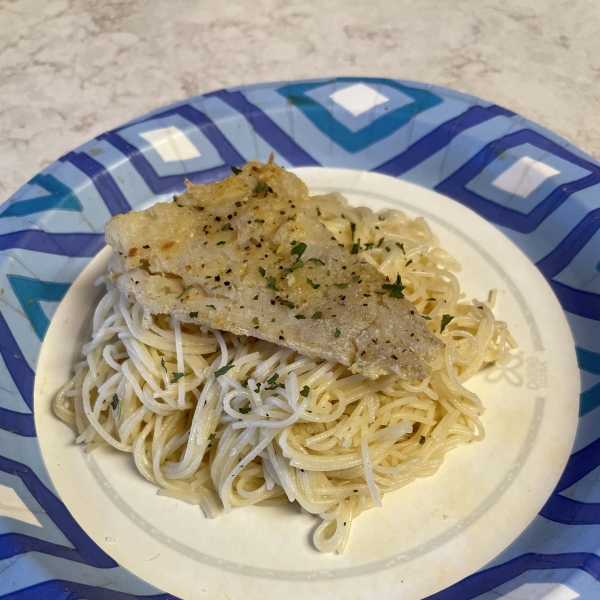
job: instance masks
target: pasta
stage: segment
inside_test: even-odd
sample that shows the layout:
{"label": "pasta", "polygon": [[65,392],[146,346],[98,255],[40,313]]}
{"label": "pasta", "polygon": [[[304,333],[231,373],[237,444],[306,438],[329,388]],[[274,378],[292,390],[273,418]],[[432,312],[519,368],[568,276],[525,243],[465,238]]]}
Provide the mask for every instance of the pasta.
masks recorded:
{"label": "pasta", "polygon": [[431,374],[423,381],[409,381],[392,374],[372,381],[340,364],[300,355],[294,350],[256,339],[179,321],[168,315],[150,315],[122,294],[108,275],[97,282],[108,288],[94,314],[92,340],[82,348],[86,359],[77,365],[75,376],[56,394],[54,412],[77,431],[77,442],[86,444],[89,452],[105,442],[122,451],[131,453],[141,474],[160,488],[159,493],[200,506],[208,518],[235,507],[295,501],[322,520],[314,535],[314,545],[322,552],[344,552],[353,520],[367,509],[381,505],[381,496],[438,470],[447,452],[459,444],[484,438],[481,400],[463,384],[486,365],[495,361],[506,363],[515,344],[505,324],[493,316],[495,293],[486,301],[465,302],[455,274],[461,266],[442,248],[422,217],[412,220],[396,209],[374,213],[364,208],[351,208],[338,193],[317,198],[321,220],[341,244],[353,243],[347,222],[356,224],[356,236],[365,244],[359,255],[393,280],[400,274],[406,296],[446,346],[431,365]]}

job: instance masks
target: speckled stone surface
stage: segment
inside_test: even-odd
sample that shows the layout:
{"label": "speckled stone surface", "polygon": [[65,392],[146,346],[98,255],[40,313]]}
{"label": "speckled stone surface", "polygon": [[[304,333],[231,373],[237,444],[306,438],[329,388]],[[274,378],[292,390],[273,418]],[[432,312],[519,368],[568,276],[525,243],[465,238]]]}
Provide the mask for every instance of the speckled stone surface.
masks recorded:
{"label": "speckled stone surface", "polygon": [[600,14],[597,0],[451,0],[258,0],[250,1],[232,0],[0,0],[0,202],[8,198],[17,188],[58,157],[96,135],[159,106],[225,86],[264,81],[321,77],[335,75],[359,75],[412,79],[454,88],[505,106],[553,130],[592,155],[600,159],[600,53],[597,48]]}

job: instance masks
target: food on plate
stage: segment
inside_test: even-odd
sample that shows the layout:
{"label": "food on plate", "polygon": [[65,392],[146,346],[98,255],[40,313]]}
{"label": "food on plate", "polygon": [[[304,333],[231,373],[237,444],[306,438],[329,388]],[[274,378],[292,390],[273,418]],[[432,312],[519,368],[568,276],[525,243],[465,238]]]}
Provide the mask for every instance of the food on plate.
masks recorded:
{"label": "food on plate", "polygon": [[338,193],[311,197],[301,180],[270,161],[266,164],[251,162],[220,183],[193,186],[171,203],[113,218],[106,227],[107,241],[115,250],[107,275],[99,282],[108,288],[94,313],[92,340],[82,348],[85,358],[54,400],[55,414],[74,427],[89,451],[105,443],[132,454],[141,474],[161,488],[158,493],[200,505],[209,518],[233,507],[294,501],[323,520],[312,536],[316,547],[323,552],[343,552],[354,519],[365,510],[381,504],[382,495],[438,471],[446,452],[462,443],[483,439],[481,400],[463,384],[488,363],[507,363],[515,343],[504,324],[493,316],[495,293],[486,301],[463,302],[456,274],[461,267],[440,245],[423,218],[411,219],[398,210],[373,211],[366,207],[351,207]]}

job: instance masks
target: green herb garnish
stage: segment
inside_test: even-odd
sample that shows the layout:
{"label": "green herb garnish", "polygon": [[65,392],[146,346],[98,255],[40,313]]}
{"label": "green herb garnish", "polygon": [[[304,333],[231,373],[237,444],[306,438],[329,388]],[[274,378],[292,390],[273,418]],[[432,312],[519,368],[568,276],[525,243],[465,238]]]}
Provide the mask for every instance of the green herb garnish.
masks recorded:
{"label": "green herb garnish", "polygon": [[218,246],[227,244],[226,243],[226,241],[221,241],[216,244]]}
{"label": "green herb garnish", "polygon": [[164,358],[161,358],[161,365],[165,371],[166,373],[167,371],[167,369],[165,365]]}
{"label": "green herb garnish", "polygon": [[300,395],[306,398],[309,394],[310,392],[310,388],[306,384],[300,392]]}
{"label": "green herb garnish", "polygon": [[247,414],[253,409],[250,407],[241,407],[240,409],[239,407],[239,412],[243,414]]}
{"label": "green herb garnish", "polygon": [[258,268],[259,274],[263,277],[265,276],[266,272],[264,268],[260,266]]}
{"label": "green herb garnish", "polygon": [[406,262],[405,266],[408,267],[412,262],[413,264],[413,260],[412,259],[408,259],[410,260]]}
{"label": "green herb garnish", "polygon": [[254,317],[252,320],[252,321],[254,325],[258,325],[259,324],[259,320],[258,317]]}
{"label": "green herb garnish", "polygon": [[317,319],[321,318],[322,314],[322,312],[320,311],[316,311],[312,316],[311,318],[313,319]]}
{"label": "green herb garnish", "polygon": [[431,320],[431,317],[423,315],[422,316],[423,318],[427,320]]}
{"label": "green herb garnish", "polygon": [[361,249],[361,242],[360,238],[359,238],[356,243],[354,243],[351,249],[351,254],[358,254],[358,253]]}
{"label": "green herb garnish", "polygon": [[240,169],[234,166],[231,166],[230,168],[234,175],[237,175],[242,172],[242,169]]}
{"label": "green herb garnish", "polygon": [[440,333],[442,333],[448,324],[452,321],[454,317],[450,315],[444,314],[441,321]]}
{"label": "green herb garnish", "polygon": [[307,262],[312,262],[316,265],[319,266],[323,266],[325,263],[319,259],[317,258],[311,258],[307,260],[309,261]]}
{"label": "green herb garnish", "polygon": [[204,209],[204,207],[196,205],[194,205],[193,208],[199,211],[205,210]]}
{"label": "green herb garnish", "polygon": [[321,215],[321,212],[319,208],[320,207],[316,207],[317,214],[320,218]]}
{"label": "green herb garnish", "polygon": [[215,306],[211,304],[207,305],[206,306],[206,307],[211,308],[216,310]]}
{"label": "green herb garnish", "polygon": [[276,281],[274,277],[270,276],[266,278],[268,283],[266,287],[275,291],[279,291],[276,285]]}
{"label": "green herb garnish", "polygon": [[280,299],[280,303],[290,309],[296,308],[295,307],[295,305],[291,302],[286,300]]}
{"label": "green herb garnish", "polygon": [[307,278],[307,282],[310,284],[313,289],[316,289],[320,287],[320,284],[316,284],[309,278]]}
{"label": "green herb garnish", "polygon": [[196,312],[190,312],[189,315],[190,318],[197,318],[198,314],[198,311],[194,311]]}
{"label": "green herb garnish", "polygon": [[257,300],[259,296],[258,295],[258,294],[254,296],[252,300]]}
{"label": "green herb garnish", "polygon": [[344,283],[346,282],[342,283],[334,283],[334,285],[341,289],[346,289],[348,287],[348,283]]}
{"label": "green herb garnish", "polygon": [[172,372],[173,377],[170,382],[172,384],[176,382],[183,377],[184,377],[184,373],[178,372]]}
{"label": "green herb garnish", "polygon": [[356,282],[357,281],[358,281],[360,277],[361,276],[357,275],[352,277],[352,281]]}
{"label": "green herb garnish", "polygon": [[213,440],[216,436],[216,434],[215,433],[211,433],[208,437],[209,442],[210,441]]}
{"label": "green herb garnish", "polygon": [[193,285],[186,286],[177,298],[181,298],[183,296],[193,288]]}
{"label": "green herb garnish", "polygon": [[233,365],[227,365],[223,367],[214,372],[215,378],[217,378],[226,373],[235,366]]}
{"label": "green herb garnish", "polygon": [[260,224],[262,224],[266,221],[262,219],[255,219],[254,222]]}
{"label": "green herb garnish", "polygon": [[396,242],[395,245],[402,250],[403,253],[405,253],[404,247],[402,243]]}
{"label": "green herb garnish", "polygon": [[231,230],[233,229],[230,223],[226,223],[221,229],[222,231]]}
{"label": "green herb garnish", "polygon": [[257,185],[255,187],[252,192],[255,196],[260,194],[268,190],[268,186],[267,183],[261,180],[262,181],[258,181]]}
{"label": "green herb garnish", "polygon": [[304,243],[300,243],[296,245],[295,245],[293,249],[291,251],[291,255],[296,255],[298,259],[300,258],[305,251],[307,247],[308,246]]}
{"label": "green herb garnish", "polygon": [[386,284],[382,285],[382,289],[390,291],[390,297],[397,298],[404,298],[403,289],[406,287],[402,285],[400,274],[399,276],[398,274],[396,280],[394,284]]}
{"label": "green herb garnish", "polygon": [[341,332],[337,327],[334,334],[335,339],[336,338],[339,338],[341,334]]}
{"label": "green herb garnish", "polygon": [[307,319],[306,318],[305,316],[301,314],[297,314],[296,316],[295,314],[295,318],[299,320],[303,319]]}
{"label": "green herb garnish", "polygon": [[351,232],[351,237],[353,241],[354,239],[354,237],[356,228],[356,224],[351,222],[350,224]]}

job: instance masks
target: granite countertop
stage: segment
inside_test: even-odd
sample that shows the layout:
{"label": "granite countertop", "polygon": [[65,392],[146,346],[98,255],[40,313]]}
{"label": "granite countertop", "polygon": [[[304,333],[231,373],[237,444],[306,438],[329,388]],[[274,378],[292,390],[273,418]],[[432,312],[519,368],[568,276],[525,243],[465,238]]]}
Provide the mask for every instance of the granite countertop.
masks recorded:
{"label": "granite countertop", "polygon": [[361,75],[411,79],[454,88],[505,106],[553,130],[595,157],[600,159],[600,53],[596,50],[600,16],[595,0],[509,0],[502,2],[495,0],[335,0],[295,2],[291,0],[223,1],[163,0],[0,0],[0,201],[6,200],[17,188],[58,157],[95,136],[159,106],[225,86],[264,81],[347,75]]}

